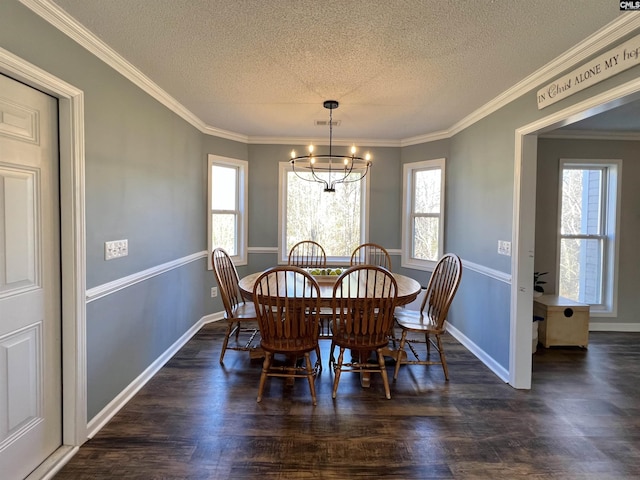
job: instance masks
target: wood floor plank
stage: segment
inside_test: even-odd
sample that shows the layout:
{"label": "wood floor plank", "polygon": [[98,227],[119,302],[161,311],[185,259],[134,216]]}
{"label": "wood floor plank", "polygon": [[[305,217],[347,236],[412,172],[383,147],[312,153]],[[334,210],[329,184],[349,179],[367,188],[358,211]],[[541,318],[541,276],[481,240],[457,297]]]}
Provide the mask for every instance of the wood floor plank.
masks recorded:
{"label": "wood floor plank", "polygon": [[262,361],[250,359],[246,352],[229,352],[222,367],[218,361],[225,325],[213,323],[204,327],[93,439],[89,440],[56,476],[56,480],[113,479],[264,479],[345,479],[349,478],[416,479],[613,479],[640,478],[640,334],[591,332],[588,350],[577,348],[539,348],[533,363],[533,388],[529,391],[514,390],[499,379],[461,345],[449,336],[444,337],[451,380],[446,383],[440,366],[403,366],[397,381],[391,384],[391,401],[385,398],[381,378],[373,375],[371,388],[363,389],[357,375],[343,374],[335,402],[331,397],[333,376],[328,366],[329,342],[321,342],[324,370],[316,380],[318,406],[312,406],[307,381],[296,381],[292,386],[279,379],[268,379],[262,403],[255,402]]}

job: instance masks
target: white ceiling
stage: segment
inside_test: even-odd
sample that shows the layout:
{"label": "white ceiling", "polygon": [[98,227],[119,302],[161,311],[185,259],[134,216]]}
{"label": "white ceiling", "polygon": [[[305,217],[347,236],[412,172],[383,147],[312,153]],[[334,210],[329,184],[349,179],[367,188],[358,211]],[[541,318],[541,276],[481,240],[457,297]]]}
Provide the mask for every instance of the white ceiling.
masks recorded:
{"label": "white ceiling", "polygon": [[553,0],[86,0],[54,0],[57,5],[143,73],[208,126],[251,137],[276,137],[319,138],[328,136],[327,127],[314,126],[316,120],[328,120],[328,111],[321,106],[326,98],[341,102],[333,117],[342,123],[334,129],[334,139],[397,141],[436,132],[445,131],[618,17],[618,2],[598,0],[572,2]]}

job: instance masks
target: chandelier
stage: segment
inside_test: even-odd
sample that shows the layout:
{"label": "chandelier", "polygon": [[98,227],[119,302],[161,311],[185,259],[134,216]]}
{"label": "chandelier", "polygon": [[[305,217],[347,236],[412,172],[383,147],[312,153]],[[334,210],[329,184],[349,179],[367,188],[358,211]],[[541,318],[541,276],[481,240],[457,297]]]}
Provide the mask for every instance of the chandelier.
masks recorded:
{"label": "chandelier", "polygon": [[[296,152],[292,149],[290,163],[295,174],[303,180],[323,184],[325,192],[335,192],[336,184],[356,182],[362,180],[367,174],[371,165],[371,157],[368,152],[364,158],[356,156],[356,147],[352,145],[350,155],[345,156],[334,154],[332,148],[332,129],[333,125],[332,112],[339,106],[339,102],[335,100],[326,100],[322,105],[330,111],[329,126],[329,154],[314,154],[314,145],[308,145],[309,155],[296,156]],[[300,175],[305,172],[312,175]]]}

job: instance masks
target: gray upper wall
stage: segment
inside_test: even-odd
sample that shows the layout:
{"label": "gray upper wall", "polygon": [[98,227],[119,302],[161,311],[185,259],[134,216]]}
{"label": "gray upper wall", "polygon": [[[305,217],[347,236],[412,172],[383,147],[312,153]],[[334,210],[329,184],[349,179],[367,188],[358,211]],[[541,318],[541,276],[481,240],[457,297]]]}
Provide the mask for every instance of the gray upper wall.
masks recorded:
{"label": "gray upper wall", "polygon": [[[501,272],[511,273],[511,258],[497,255],[497,240],[512,240],[515,143],[515,131],[520,128],[636,78],[640,75],[640,66],[637,66],[564,99],[542,110],[537,109],[536,92],[540,85],[454,136],[451,140],[450,158],[447,170],[449,193],[454,200],[447,205],[447,235],[449,249],[459,254],[464,259]],[[449,321],[480,349],[508,371],[511,301],[498,281],[483,276],[463,274],[463,283],[450,312]],[[474,282],[473,288],[466,282]]]}
{"label": "gray upper wall", "polygon": [[[86,253],[87,289],[206,249],[206,159],[203,142],[204,135],[100,60],[16,1],[2,1],[0,5],[0,46],[65,81],[84,92],[85,133]],[[104,257],[104,241],[123,239],[129,240],[129,257],[105,262]],[[235,153],[241,150],[233,142],[217,139],[215,143],[219,149]]]}
{"label": "gray upper wall", "polygon": [[[128,80],[15,0],[2,0],[0,4],[0,47],[69,83],[84,92],[86,255],[86,285],[88,289],[206,250],[207,186],[206,155],[212,148],[217,154],[247,158],[247,145],[206,136]],[[205,315],[221,311],[223,305],[210,299],[207,289],[215,284],[212,273],[206,270],[206,260],[199,260],[123,289],[87,304],[86,327],[87,366],[87,410],[90,419],[98,413]],[[111,261],[104,261],[104,241],[129,239],[129,256]]]}
{"label": "gray upper wall", "polygon": [[448,223],[447,236],[451,250],[457,252],[468,260],[507,273],[511,273],[511,259],[497,254],[497,240],[512,240],[515,139],[515,131],[519,128],[541,119],[638,77],[640,73],[640,66],[636,66],[611,78],[564,99],[542,110],[538,110],[536,102],[536,91],[539,86],[467,128],[451,138],[450,160],[447,172],[453,191],[448,192],[458,201],[453,205],[449,204],[447,218]]}

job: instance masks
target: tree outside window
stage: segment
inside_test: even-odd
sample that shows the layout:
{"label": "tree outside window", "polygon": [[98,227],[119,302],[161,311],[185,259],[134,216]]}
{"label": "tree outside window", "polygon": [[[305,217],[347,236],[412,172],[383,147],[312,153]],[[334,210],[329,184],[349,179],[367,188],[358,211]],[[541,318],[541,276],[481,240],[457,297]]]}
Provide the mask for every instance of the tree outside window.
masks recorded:
{"label": "tree outside window", "polygon": [[[352,252],[360,244],[364,242],[366,201],[366,179],[336,185],[336,192],[325,192],[320,183],[303,180],[287,166],[282,165],[281,170],[281,206],[284,223],[280,228],[281,236],[280,261],[285,261],[292,246],[303,240],[312,240],[322,245],[330,262],[348,263]],[[311,178],[305,171],[301,176]]]}

